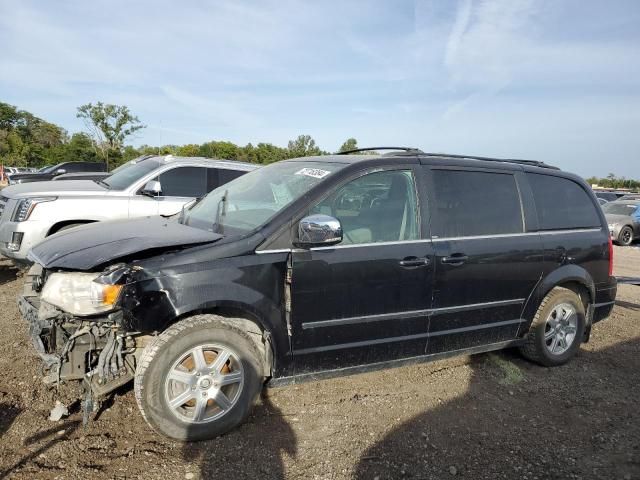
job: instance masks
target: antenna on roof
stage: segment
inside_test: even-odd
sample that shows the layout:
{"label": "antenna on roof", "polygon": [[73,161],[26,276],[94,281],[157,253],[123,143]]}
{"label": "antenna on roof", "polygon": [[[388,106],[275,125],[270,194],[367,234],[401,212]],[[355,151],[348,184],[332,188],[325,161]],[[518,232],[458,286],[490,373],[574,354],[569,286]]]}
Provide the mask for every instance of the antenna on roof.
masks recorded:
{"label": "antenna on roof", "polygon": [[409,147],[371,147],[367,148],[362,148],[354,149],[342,152],[338,152],[337,155],[347,155],[352,153],[365,152],[380,150],[399,150],[404,151],[408,153],[414,153],[418,154],[423,153],[420,149]]}

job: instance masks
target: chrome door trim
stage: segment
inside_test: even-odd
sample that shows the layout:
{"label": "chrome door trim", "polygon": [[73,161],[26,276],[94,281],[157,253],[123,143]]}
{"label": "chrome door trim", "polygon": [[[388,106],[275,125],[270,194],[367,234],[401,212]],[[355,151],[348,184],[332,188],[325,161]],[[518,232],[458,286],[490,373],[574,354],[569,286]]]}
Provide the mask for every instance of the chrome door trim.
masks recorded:
{"label": "chrome door trim", "polygon": [[585,229],[570,229],[528,232],[504,234],[478,235],[474,236],[438,237],[435,236],[430,239],[424,239],[397,241],[377,242],[372,242],[359,244],[339,245],[323,247],[315,247],[308,249],[294,249],[290,248],[278,249],[256,250],[257,254],[274,253],[287,253],[295,251],[316,251],[377,246],[411,244],[452,241],[503,238],[520,237],[544,235],[558,235],[576,233],[601,232],[603,228],[587,228]]}
{"label": "chrome door trim", "polygon": [[556,230],[542,231],[528,232],[504,234],[481,235],[471,236],[440,237],[432,236],[432,242],[435,242],[469,240],[482,239],[505,238],[530,236],[545,235],[556,235],[576,233],[600,232],[604,229],[601,228],[589,228],[585,229],[572,229]]}

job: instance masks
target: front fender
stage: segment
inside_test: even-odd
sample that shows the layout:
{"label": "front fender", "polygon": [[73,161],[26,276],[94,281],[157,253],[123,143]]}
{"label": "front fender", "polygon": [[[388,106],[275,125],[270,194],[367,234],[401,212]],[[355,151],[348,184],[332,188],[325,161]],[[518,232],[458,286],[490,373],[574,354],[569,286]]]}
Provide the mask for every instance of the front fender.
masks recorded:
{"label": "front fender", "polygon": [[227,311],[256,321],[262,329],[269,332],[277,352],[284,354],[289,350],[284,314],[284,280],[286,264],[277,262],[251,263],[239,258],[214,260],[210,265],[200,264],[188,271],[176,269],[150,272],[140,267],[133,272],[121,298],[121,306],[125,313],[124,320],[126,329],[146,333],[161,332],[178,319],[204,312]]}

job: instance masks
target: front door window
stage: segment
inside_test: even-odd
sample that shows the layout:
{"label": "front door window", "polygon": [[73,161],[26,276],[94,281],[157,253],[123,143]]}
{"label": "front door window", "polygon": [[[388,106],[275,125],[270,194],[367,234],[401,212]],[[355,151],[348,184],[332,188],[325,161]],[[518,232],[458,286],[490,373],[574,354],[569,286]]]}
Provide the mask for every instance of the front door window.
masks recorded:
{"label": "front door window", "polygon": [[312,208],[309,213],[330,215],[340,220],[343,230],[343,240],[341,244],[358,244],[414,240],[419,239],[419,221],[414,178],[411,170],[388,170],[366,174],[353,180],[339,188]]}

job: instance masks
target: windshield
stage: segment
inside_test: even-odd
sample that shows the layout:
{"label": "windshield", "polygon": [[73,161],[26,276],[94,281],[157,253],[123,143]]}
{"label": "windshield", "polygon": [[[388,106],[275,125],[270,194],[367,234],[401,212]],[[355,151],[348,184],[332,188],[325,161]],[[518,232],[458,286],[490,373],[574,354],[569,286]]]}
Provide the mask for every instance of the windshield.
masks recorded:
{"label": "windshield", "polygon": [[58,168],[58,167],[63,164],[59,164],[51,166],[45,167],[44,167],[37,172],[41,173],[48,173],[52,172]]}
{"label": "windshield", "polygon": [[638,206],[633,204],[609,203],[602,206],[602,208],[605,214],[624,215],[630,216],[635,212]]}
{"label": "windshield", "polygon": [[110,189],[117,190],[124,190],[137,181],[160,166],[162,164],[158,161],[153,159],[147,159],[134,164],[126,164],[119,167],[112,172],[111,175],[103,179],[102,182],[108,184]]}
{"label": "windshield", "polygon": [[236,233],[246,233],[255,229],[264,224],[279,212],[305,194],[314,186],[345,166],[342,164],[319,162],[283,162],[272,164],[248,173],[214,190],[190,210],[186,216],[184,223],[198,228],[226,234],[230,230]]}

